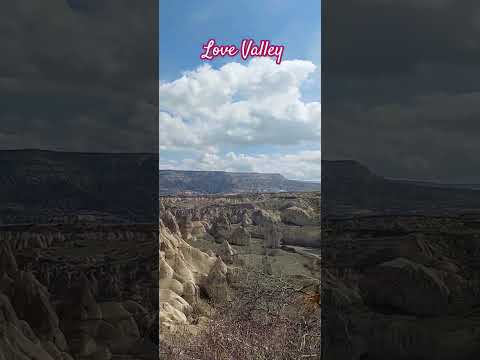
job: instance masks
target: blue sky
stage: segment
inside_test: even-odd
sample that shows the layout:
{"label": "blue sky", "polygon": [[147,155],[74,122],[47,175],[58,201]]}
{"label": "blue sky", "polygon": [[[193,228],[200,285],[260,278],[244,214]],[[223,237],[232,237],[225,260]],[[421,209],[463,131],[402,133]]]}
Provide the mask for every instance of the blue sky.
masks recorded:
{"label": "blue sky", "polygon": [[199,58],[202,44],[212,37],[216,39],[218,43],[232,43],[239,44],[243,38],[268,39],[275,43],[280,43],[286,46],[284,59],[308,59],[319,65],[320,61],[320,1],[316,0],[265,0],[261,1],[249,0],[230,1],[220,0],[194,1],[162,0],[160,4],[160,77],[164,80],[174,80],[184,69],[192,69],[202,63]]}
{"label": "blue sky", "polygon": [[[319,169],[301,170],[299,164],[307,157],[304,167],[310,168],[320,150],[320,138],[311,135],[316,131],[308,131],[308,126],[312,127],[313,116],[318,117],[318,129],[320,120],[319,108],[320,94],[320,4],[318,0],[295,1],[291,0],[192,1],[161,0],[160,8],[160,167],[165,168],[241,171],[279,172],[290,178],[312,180],[319,175]],[[246,62],[237,57],[211,61],[208,68],[199,58],[203,45],[210,38],[214,38],[220,44],[234,44],[239,46],[243,38],[251,38],[257,41],[268,39],[274,44],[286,46],[281,64],[273,66],[264,59],[255,63]],[[288,168],[274,164],[291,162],[296,163]]]}

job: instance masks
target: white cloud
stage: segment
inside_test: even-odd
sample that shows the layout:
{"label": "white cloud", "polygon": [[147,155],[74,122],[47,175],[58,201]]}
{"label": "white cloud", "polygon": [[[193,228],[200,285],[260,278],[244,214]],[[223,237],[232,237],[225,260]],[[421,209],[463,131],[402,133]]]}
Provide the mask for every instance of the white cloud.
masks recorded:
{"label": "white cloud", "polygon": [[254,155],[238,154],[230,152],[222,156],[214,152],[208,152],[203,154],[197,158],[190,158],[177,161],[169,161],[161,162],[161,168],[181,170],[220,170],[232,172],[251,172],[280,173],[289,179],[312,180],[320,180],[321,176],[321,157],[320,150],[306,150],[291,154],[268,154]]}
{"label": "white cloud", "polygon": [[297,178],[308,178],[319,175],[315,170],[305,170],[295,163],[304,164],[310,154],[306,151],[300,154],[284,155],[275,154],[267,150],[265,155],[248,155],[248,150],[258,146],[273,148],[292,147],[300,148],[304,145],[313,143],[320,144],[320,102],[306,102],[302,100],[301,88],[317,68],[309,61],[297,60],[285,61],[279,66],[269,59],[257,58],[245,65],[238,63],[227,63],[217,70],[208,65],[202,65],[193,71],[185,72],[178,80],[160,83],[160,149],[164,151],[178,151],[190,153],[190,159],[171,162],[162,166],[209,170],[280,172],[286,176]]}
{"label": "white cloud", "polygon": [[199,144],[199,139],[189,128],[178,116],[173,116],[165,112],[160,112],[159,118],[160,126],[159,138],[160,150],[173,150],[178,147],[190,146],[190,148]]}

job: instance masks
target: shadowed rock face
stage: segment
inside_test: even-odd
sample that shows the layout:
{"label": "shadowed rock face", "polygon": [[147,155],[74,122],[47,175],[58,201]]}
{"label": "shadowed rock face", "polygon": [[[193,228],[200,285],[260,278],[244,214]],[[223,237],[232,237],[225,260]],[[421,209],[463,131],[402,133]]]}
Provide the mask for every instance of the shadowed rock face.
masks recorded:
{"label": "shadowed rock face", "polygon": [[141,222],[154,222],[157,212],[152,197],[158,185],[158,174],[156,170],[159,156],[151,154],[114,154],[72,153],[32,150],[19,150],[17,151],[0,151],[0,223],[44,223],[72,221],[84,221],[90,218],[97,221],[112,222],[136,221]]}
{"label": "shadowed rock face", "polygon": [[132,359],[156,359],[158,355],[158,277],[158,238],[158,156],[151,154],[119,154],[73,153],[29,150],[0,151],[0,296],[4,321],[0,321],[0,332],[5,335],[0,341],[0,359],[81,359],[90,360],[119,358]]}
{"label": "shadowed rock face", "polygon": [[478,341],[480,318],[478,311],[480,300],[480,269],[474,239],[479,238],[478,229],[471,217],[455,216],[378,216],[325,221],[322,225],[325,230],[322,235],[322,306],[324,345],[331,350],[325,353],[325,359],[347,359],[364,357],[374,359],[390,358],[395,359],[473,359],[480,350]]}
{"label": "shadowed rock face", "polygon": [[322,165],[322,347],[325,351],[322,359],[441,359],[474,359],[480,352],[480,317],[478,309],[480,302],[480,263],[477,259],[480,215],[480,192],[471,188],[421,182],[393,180],[378,176],[355,161],[324,161]]}
{"label": "shadowed rock face", "polygon": [[2,266],[0,277],[1,328],[4,335],[0,348],[0,358],[11,359],[108,359],[112,356],[125,356],[129,358],[156,358],[158,352],[152,351],[158,341],[157,321],[158,303],[158,261],[155,253],[158,248],[157,227],[152,225],[108,225],[79,224],[71,225],[0,226]]}
{"label": "shadowed rock face", "polygon": [[395,214],[410,213],[443,214],[451,213],[455,211],[465,211],[465,209],[480,208],[480,192],[473,187],[444,184],[387,179],[376,174],[366,167],[355,161],[322,161],[322,206],[325,215],[330,217],[335,216],[351,215],[360,211]]}

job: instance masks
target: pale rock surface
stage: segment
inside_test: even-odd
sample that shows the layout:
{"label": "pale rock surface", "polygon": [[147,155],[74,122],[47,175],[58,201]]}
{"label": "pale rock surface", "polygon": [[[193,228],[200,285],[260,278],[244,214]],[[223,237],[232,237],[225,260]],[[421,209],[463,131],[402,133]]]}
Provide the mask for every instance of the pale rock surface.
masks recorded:
{"label": "pale rock surface", "polygon": [[232,264],[234,261],[237,254],[237,253],[231,246],[227,240],[225,240],[219,248],[219,254],[222,259],[224,259],[227,264]]}
{"label": "pale rock surface", "polygon": [[188,215],[183,217],[179,223],[179,227],[182,238],[186,241],[190,241],[192,238],[193,223],[190,216],[189,217]]}
{"label": "pale rock surface", "polygon": [[181,236],[181,234],[179,226],[174,215],[168,210],[164,212],[163,212],[161,216],[161,220],[165,226],[169,229],[171,233]]}
{"label": "pale rock surface", "polygon": [[159,283],[160,293],[159,298],[161,328],[173,328],[179,324],[186,324],[188,320],[188,316],[191,312],[193,307],[198,300],[199,286],[207,277],[211,269],[215,262],[215,258],[191,246],[178,234],[160,222],[160,264]]}
{"label": "pale rock surface", "polygon": [[253,224],[252,220],[249,215],[248,212],[244,212],[242,215],[241,224],[243,227],[249,226]]}
{"label": "pale rock surface", "polygon": [[265,245],[266,248],[277,249],[280,247],[281,243],[282,236],[283,236],[276,223],[272,221],[266,221],[262,226],[262,232],[264,237]]}
{"label": "pale rock surface", "polygon": [[225,239],[229,239],[231,235],[232,230],[230,221],[224,213],[223,215],[219,216],[214,222],[211,229],[210,230],[210,234],[214,237],[216,242],[218,243],[222,243]]}
{"label": "pale rock surface", "polygon": [[260,226],[264,225],[268,222],[275,222],[273,216],[266,211],[262,209],[256,209],[252,214],[251,219],[254,225]]}
{"label": "pale rock surface", "polygon": [[251,240],[251,236],[249,232],[245,227],[241,226],[235,230],[230,238],[230,243],[234,245],[241,246],[246,246],[250,245]]}
{"label": "pale rock surface", "polygon": [[310,215],[304,209],[294,206],[286,209],[282,211],[281,216],[282,221],[287,224],[291,224],[299,226],[304,226],[312,224],[312,219]]}
{"label": "pale rock surface", "polygon": [[203,237],[207,230],[205,225],[204,222],[200,221],[195,221],[191,224],[193,225],[192,230],[192,236],[197,237],[195,238]]}
{"label": "pale rock surface", "polygon": [[217,257],[217,258],[206,279],[203,285],[208,295],[212,300],[216,302],[221,302],[226,301],[230,298],[228,283],[227,279],[228,267],[223,261],[221,257]]}

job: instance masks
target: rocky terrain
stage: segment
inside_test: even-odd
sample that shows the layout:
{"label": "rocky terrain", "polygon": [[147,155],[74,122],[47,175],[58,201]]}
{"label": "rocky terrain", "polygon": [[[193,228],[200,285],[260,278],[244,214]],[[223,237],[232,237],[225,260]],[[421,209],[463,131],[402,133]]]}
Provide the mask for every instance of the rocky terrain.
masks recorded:
{"label": "rocky terrain", "polygon": [[0,151],[0,360],[54,360],[77,359],[87,360],[132,359],[158,359],[158,286],[159,278],[158,255],[159,251],[158,208],[158,158],[151,154],[116,154],[72,153],[34,150]]}
{"label": "rocky terrain", "polygon": [[[381,178],[356,162],[333,162],[325,164],[320,213],[320,192],[306,191],[242,192],[209,194],[201,184],[202,191],[161,196],[157,214],[157,200],[146,200],[150,185],[141,174],[136,182],[131,169],[141,172],[150,160],[147,155],[111,156],[92,154],[74,154],[69,157],[59,152],[12,152],[15,162],[0,153],[3,167],[0,218],[0,359],[47,360],[156,359],[188,359],[277,359],[320,358],[321,350],[325,359],[476,359],[480,350],[480,210],[477,191]],[[107,171],[101,176],[93,159],[97,159]],[[128,191],[117,189],[116,177],[122,180]],[[258,185],[259,179],[249,174],[246,180]],[[118,191],[118,199],[110,199]]]}
{"label": "rocky terrain", "polygon": [[378,216],[325,221],[322,242],[322,287],[323,345],[326,359],[442,359],[476,359],[480,351],[480,279],[479,246],[480,232],[476,220],[461,217],[391,216],[383,217]]}
{"label": "rocky terrain", "polygon": [[[98,218],[110,220],[109,214],[97,212],[97,216],[89,217],[92,211],[72,217],[58,217],[55,223],[37,224],[12,223],[0,226],[0,302],[2,306],[0,326],[0,359],[81,360],[158,359],[160,340],[160,358],[170,358],[164,351],[170,349],[172,339],[190,340],[205,344],[206,339],[238,342],[226,347],[243,351],[239,341],[251,343],[250,353],[227,355],[231,358],[254,359],[257,353],[271,354],[274,358],[295,352],[289,359],[305,354],[319,356],[320,327],[319,294],[320,259],[319,193],[278,193],[225,196],[163,197],[160,202],[160,219],[159,224],[98,222]],[[211,356],[223,346],[182,347],[185,351],[174,356],[179,359],[224,359],[226,355]],[[249,310],[256,318],[217,319],[224,314],[248,314],[249,302],[255,305]],[[299,321],[303,302],[307,301],[314,306],[306,321]],[[267,317],[258,313],[265,306],[271,307]],[[234,337],[218,338],[234,330],[238,332]],[[288,350],[284,341],[276,341],[284,337],[291,339]],[[258,327],[248,335],[242,333],[253,325]],[[272,330],[278,335],[270,345]],[[276,315],[271,315],[274,305],[278,307]],[[224,308],[236,304],[236,310]],[[268,327],[264,322],[274,320]]]}
{"label": "rocky terrain", "polygon": [[66,218],[73,220],[78,217],[87,216],[99,222],[154,222],[153,202],[157,196],[158,174],[156,170],[158,162],[158,155],[150,154],[113,154],[91,153],[74,153],[34,150],[2,150],[0,154],[0,222],[5,224],[18,223],[55,223]]}
{"label": "rocky terrain", "polygon": [[473,188],[424,182],[404,181],[385,178],[374,173],[363,165],[355,161],[324,161],[322,163],[322,201],[323,213],[329,216],[343,216],[373,214],[390,214],[388,215],[422,213],[427,215],[438,214],[448,215],[453,213],[464,212],[470,209],[480,209],[480,191]]}
{"label": "rocky terrain", "polygon": [[111,225],[80,224],[72,225],[13,225],[0,227],[0,294],[1,312],[0,359],[25,359],[54,360],[77,359],[156,359],[158,354],[158,263],[157,259],[158,227],[151,225]]}
{"label": "rocky terrain", "polygon": [[479,260],[480,218],[479,193],[471,189],[459,189],[385,179],[372,173],[366,168],[354,162],[330,162],[322,171],[326,178],[322,180],[322,240],[321,244],[322,262],[322,351],[324,359],[476,359],[480,351],[480,265]]}
{"label": "rocky terrain", "polygon": [[[220,324],[223,320],[215,320],[226,305],[241,301],[247,296],[246,292],[256,290],[250,286],[242,287],[244,273],[252,277],[259,276],[259,281],[282,282],[282,291],[296,288],[305,290],[291,295],[289,299],[308,294],[315,298],[320,286],[320,238],[319,193],[287,193],[259,194],[161,197],[160,248],[160,334],[165,358],[236,359],[241,357],[232,353],[217,355],[221,348],[234,348],[234,343],[222,344],[221,339],[208,354],[201,355],[198,348],[194,351],[198,357],[187,357],[188,351],[193,345],[181,345],[179,351],[168,352],[179,338],[199,339]],[[311,338],[317,340],[316,346],[309,340],[310,347],[306,347],[297,356],[309,354],[313,358],[320,357],[319,338]],[[236,344],[238,349],[255,348],[259,355],[263,351],[245,335],[239,335],[247,345]],[[269,353],[272,358],[296,358],[284,349],[275,351],[272,347]],[[236,338],[234,332],[236,320],[230,319],[231,327],[220,332],[233,342]],[[301,333],[300,323],[288,326],[289,331]],[[320,333],[319,310],[311,319],[318,319],[314,331]],[[241,303],[241,312],[247,313],[250,300]],[[248,327],[254,328],[260,315],[256,314],[256,320],[248,321]],[[242,359],[254,359],[253,355],[244,354]],[[281,346],[284,342],[278,337],[275,346]],[[255,303],[267,300],[267,295],[257,299]],[[243,322],[239,331],[248,331]],[[272,331],[281,321],[276,318],[276,324],[272,326]],[[229,317],[236,311],[229,308]],[[265,302],[273,307],[274,300]],[[319,300],[312,301],[319,307]],[[256,334],[257,342],[261,334]],[[300,313],[296,307],[294,313]]]}
{"label": "rocky terrain", "polygon": [[316,247],[320,247],[320,219],[319,215],[320,203],[320,192],[301,193],[242,194],[227,196],[220,195],[208,196],[188,196],[182,197],[174,196],[162,198],[162,204],[172,212],[178,218],[188,218],[194,221],[205,221],[213,225],[220,219],[227,218],[232,225],[242,225],[255,236],[262,238],[261,226],[270,221],[275,223],[275,227],[282,235],[282,244]]}
{"label": "rocky terrain", "polygon": [[320,184],[318,183],[289,180],[279,174],[251,173],[237,173],[218,171],[189,171],[167,170],[160,170],[160,194],[167,195],[171,194],[174,195],[181,193],[198,194],[245,193],[252,192],[256,193],[263,192],[288,192],[311,191],[320,191]]}

